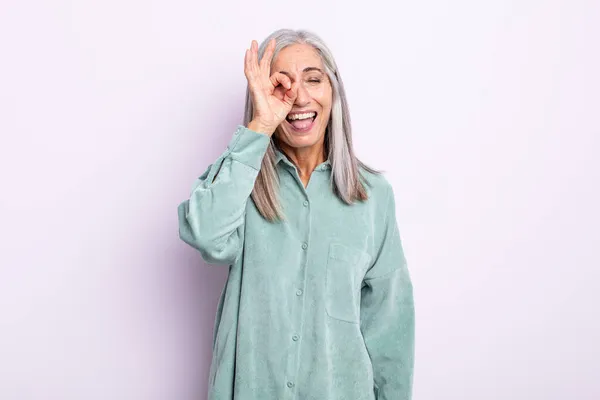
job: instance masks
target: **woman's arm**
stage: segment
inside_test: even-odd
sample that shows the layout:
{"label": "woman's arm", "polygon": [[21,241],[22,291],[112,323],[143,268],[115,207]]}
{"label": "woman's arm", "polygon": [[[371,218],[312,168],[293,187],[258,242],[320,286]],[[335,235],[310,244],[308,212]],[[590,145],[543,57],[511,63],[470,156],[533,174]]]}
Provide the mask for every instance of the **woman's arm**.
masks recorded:
{"label": "woman's arm", "polygon": [[279,72],[270,75],[270,67],[276,44],[276,40],[272,38],[259,62],[258,55],[258,43],[253,39],[250,49],[246,50],[244,61],[244,70],[252,100],[252,119],[247,128],[239,125],[226,150],[198,179],[195,184],[190,198],[178,206],[180,239],[199,250],[206,263],[232,265],[242,251],[246,204],[252,192],[264,156],[269,146],[271,137],[280,123],[285,119],[296,99],[299,82],[292,83],[287,76]]}
{"label": "woman's arm", "polygon": [[375,388],[378,400],[410,400],[412,396],[412,384],[413,380],[415,317],[412,285],[403,251],[396,218],[394,194],[391,186],[389,186],[386,215],[383,232],[378,251],[373,264],[366,274],[361,296],[361,329],[373,367]]}
{"label": "woman's arm", "polygon": [[179,225],[179,236],[183,241],[200,251],[203,259],[210,264],[232,265],[240,253],[243,245],[243,233],[246,204],[251,194],[264,156],[270,143],[270,136],[239,125],[224,152],[206,170],[195,182],[189,199],[182,202],[178,207]]}

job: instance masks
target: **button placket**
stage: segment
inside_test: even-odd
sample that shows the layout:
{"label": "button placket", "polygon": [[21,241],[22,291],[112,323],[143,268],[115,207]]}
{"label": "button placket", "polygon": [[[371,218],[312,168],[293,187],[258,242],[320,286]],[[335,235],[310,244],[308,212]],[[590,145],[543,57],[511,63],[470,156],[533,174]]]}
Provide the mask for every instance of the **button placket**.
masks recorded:
{"label": "button placket", "polygon": [[[291,349],[293,355],[288,358],[288,370],[287,379],[294,378],[298,372],[298,367],[297,363],[300,356],[300,333],[303,323],[304,301],[302,301],[301,297],[304,293],[303,287],[306,279],[306,270],[309,256],[302,257],[303,261],[304,272],[303,276],[299,276],[300,280],[294,294],[299,298],[299,302],[294,307],[294,312],[298,311],[298,325],[294,324],[292,332],[289,336],[294,343],[299,343],[295,346],[295,350]],[[304,232],[301,232],[304,239],[301,244],[301,248],[305,251],[308,249],[310,236],[310,218],[311,211],[308,207],[310,202],[306,197],[302,202],[302,204],[307,211],[304,213],[305,217]],[[288,380],[285,385],[290,389],[294,388],[295,384],[292,380]],[[294,331],[299,333],[293,333]]]}

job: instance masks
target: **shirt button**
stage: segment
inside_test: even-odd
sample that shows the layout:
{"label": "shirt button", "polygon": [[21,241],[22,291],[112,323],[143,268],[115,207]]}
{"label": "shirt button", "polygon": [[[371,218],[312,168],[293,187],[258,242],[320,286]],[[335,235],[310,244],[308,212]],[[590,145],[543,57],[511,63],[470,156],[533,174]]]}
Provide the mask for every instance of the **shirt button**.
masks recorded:
{"label": "shirt button", "polygon": [[288,388],[292,388],[294,385],[294,383],[292,382],[287,382],[287,386]]}
{"label": "shirt button", "polygon": [[303,291],[300,289],[299,288],[296,292],[297,297],[298,296],[302,295]]}
{"label": "shirt button", "polygon": [[292,338],[293,341],[298,341],[299,337],[298,335],[293,335]]}
{"label": "shirt button", "polygon": [[303,203],[304,206],[307,207],[309,203],[306,199]]}
{"label": "shirt button", "polygon": [[302,248],[305,249],[307,249],[308,245],[306,242],[302,244]]}

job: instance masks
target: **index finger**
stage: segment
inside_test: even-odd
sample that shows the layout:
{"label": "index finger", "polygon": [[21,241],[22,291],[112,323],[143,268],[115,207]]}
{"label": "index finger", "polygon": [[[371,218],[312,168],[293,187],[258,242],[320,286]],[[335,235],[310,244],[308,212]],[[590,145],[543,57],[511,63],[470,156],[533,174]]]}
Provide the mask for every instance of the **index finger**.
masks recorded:
{"label": "index finger", "polygon": [[276,41],[273,37],[269,42],[262,57],[260,61],[260,67],[261,71],[267,75],[265,76],[270,76],[270,67],[275,48],[276,42]]}

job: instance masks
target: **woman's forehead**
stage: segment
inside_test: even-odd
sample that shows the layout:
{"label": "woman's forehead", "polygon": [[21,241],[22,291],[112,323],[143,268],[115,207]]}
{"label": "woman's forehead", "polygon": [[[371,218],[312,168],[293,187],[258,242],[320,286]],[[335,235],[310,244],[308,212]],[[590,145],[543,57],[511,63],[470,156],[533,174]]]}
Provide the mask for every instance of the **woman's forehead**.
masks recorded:
{"label": "woman's forehead", "polygon": [[273,67],[277,69],[284,70],[293,73],[299,73],[310,72],[316,69],[324,70],[320,56],[312,46],[304,44],[294,44],[281,49],[273,61]]}

